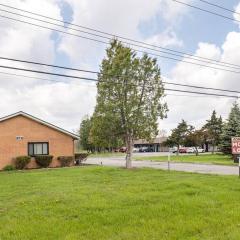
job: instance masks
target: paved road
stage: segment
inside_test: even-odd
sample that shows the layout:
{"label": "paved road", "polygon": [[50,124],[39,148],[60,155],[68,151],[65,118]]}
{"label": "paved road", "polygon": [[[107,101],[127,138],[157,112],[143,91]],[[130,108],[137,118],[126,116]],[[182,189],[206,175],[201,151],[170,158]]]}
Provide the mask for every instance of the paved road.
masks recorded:
{"label": "paved road", "polygon": [[[238,167],[236,166],[230,166],[212,165],[204,164],[182,163],[175,163],[171,162],[170,165],[171,170],[180,171],[199,173],[206,174],[228,175],[238,175]],[[106,166],[113,166],[124,167],[125,165],[125,161],[124,157],[111,157],[107,158],[105,157],[103,158],[89,158],[86,163],[89,164],[94,164]],[[167,162],[162,162],[140,161],[133,161],[133,167],[138,167],[140,168],[145,167],[149,167],[151,168],[167,170],[168,166]]]}

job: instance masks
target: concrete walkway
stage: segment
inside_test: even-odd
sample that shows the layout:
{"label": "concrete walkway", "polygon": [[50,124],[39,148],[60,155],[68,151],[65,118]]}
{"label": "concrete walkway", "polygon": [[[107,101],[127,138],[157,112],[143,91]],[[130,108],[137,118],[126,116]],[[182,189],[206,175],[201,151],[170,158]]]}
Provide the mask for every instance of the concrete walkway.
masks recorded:
{"label": "concrete walkway", "polygon": [[[236,166],[230,166],[216,165],[204,164],[182,163],[177,163],[171,162],[170,165],[170,170],[189,172],[207,174],[228,175],[238,175],[239,173],[239,168]],[[124,167],[125,165],[125,161],[124,157],[113,157],[109,158],[103,157],[105,158],[89,158],[86,163],[89,164],[101,165],[106,166],[111,166]],[[166,162],[162,162],[140,161],[133,161],[133,167],[143,168],[144,167],[167,170],[168,168],[168,163]]]}

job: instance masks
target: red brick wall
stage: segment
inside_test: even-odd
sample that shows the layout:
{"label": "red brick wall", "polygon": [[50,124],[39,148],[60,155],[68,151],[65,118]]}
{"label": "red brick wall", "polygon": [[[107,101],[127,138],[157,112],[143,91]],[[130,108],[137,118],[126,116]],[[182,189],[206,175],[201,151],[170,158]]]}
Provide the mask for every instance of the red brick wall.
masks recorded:
{"label": "red brick wall", "polygon": [[[59,156],[74,156],[74,141],[72,137],[58,131],[47,126],[30,119],[23,116],[19,116],[0,122],[0,169],[9,164],[13,164],[13,159],[18,156],[28,155],[28,142],[49,142],[49,154],[54,156],[53,163],[52,161],[51,167],[55,167],[59,165],[57,158]],[[33,158],[28,167],[31,168],[37,167]],[[17,141],[15,136],[23,136],[23,140]]]}

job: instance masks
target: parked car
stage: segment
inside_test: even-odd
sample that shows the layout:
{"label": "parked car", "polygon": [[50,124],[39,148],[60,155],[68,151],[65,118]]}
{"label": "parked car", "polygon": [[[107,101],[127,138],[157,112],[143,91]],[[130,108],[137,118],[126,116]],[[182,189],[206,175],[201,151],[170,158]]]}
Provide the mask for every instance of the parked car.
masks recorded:
{"label": "parked car", "polygon": [[187,148],[186,147],[183,147],[179,148],[179,153],[187,153]]}
{"label": "parked car", "polygon": [[141,147],[139,150],[139,152],[147,152],[148,148],[149,147]]}
{"label": "parked car", "polygon": [[139,148],[133,148],[133,152],[139,152]]}
{"label": "parked car", "polygon": [[169,148],[169,152],[174,153],[176,153],[178,151],[177,147],[171,147],[173,148]]}
{"label": "parked car", "polygon": [[119,150],[119,152],[124,153],[126,153],[127,149],[126,147],[121,147]]}
{"label": "parked car", "polygon": [[150,147],[143,147],[139,149],[139,152],[154,152],[154,149]]}
{"label": "parked car", "polygon": [[197,148],[199,154],[200,153],[204,153],[205,151],[205,149],[201,148]]}
{"label": "parked car", "polygon": [[[194,147],[191,147],[187,148],[187,153],[196,153],[196,148]],[[198,147],[198,149],[197,147],[198,153],[202,153],[206,151],[202,148]]]}
{"label": "parked car", "polygon": [[188,147],[187,149],[187,153],[195,153],[196,149],[193,147]]}

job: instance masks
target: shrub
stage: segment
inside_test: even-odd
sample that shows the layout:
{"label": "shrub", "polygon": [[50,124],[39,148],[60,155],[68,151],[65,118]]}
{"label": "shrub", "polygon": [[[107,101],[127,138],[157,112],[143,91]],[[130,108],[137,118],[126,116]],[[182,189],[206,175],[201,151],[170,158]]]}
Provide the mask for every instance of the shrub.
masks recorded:
{"label": "shrub", "polygon": [[26,166],[30,163],[31,159],[31,157],[29,156],[20,156],[16,158],[15,163],[16,169],[17,169],[21,170],[26,168]]}
{"label": "shrub", "polygon": [[3,171],[12,171],[17,169],[12,165],[6,165],[3,169]]}
{"label": "shrub", "polygon": [[58,159],[59,163],[60,161],[61,167],[65,167],[70,166],[73,161],[73,156],[59,156]]}
{"label": "shrub", "polygon": [[48,155],[38,155],[40,156],[35,156],[36,163],[41,167],[45,168],[49,167],[50,163],[51,164],[53,157],[54,156]]}
{"label": "shrub", "polygon": [[78,153],[76,154],[75,155],[75,159],[76,165],[80,165],[81,164],[88,159],[86,158],[91,154],[87,153]]}

